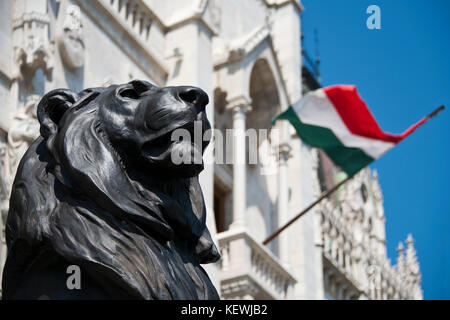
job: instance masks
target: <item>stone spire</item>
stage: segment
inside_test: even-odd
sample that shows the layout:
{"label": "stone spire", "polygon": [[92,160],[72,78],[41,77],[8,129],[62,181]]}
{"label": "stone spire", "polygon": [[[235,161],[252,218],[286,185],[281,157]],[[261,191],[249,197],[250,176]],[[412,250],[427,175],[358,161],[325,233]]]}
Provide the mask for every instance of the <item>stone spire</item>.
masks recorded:
{"label": "stone spire", "polygon": [[405,262],[404,247],[402,242],[399,242],[397,249],[398,256],[397,257],[397,270],[401,277],[403,277],[404,269],[405,271]]}
{"label": "stone spire", "polygon": [[413,263],[417,263],[417,256],[416,251],[414,247],[414,241],[411,234],[408,234],[407,240],[406,241],[407,245],[406,256],[406,263],[409,265]]}
{"label": "stone spire", "polygon": [[414,241],[411,234],[409,234],[406,241],[407,245],[406,254],[406,270],[407,282],[411,287],[411,292],[412,298],[417,299],[423,299],[423,293],[421,289],[421,274],[416,251],[414,247]]}
{"label": "stone spire", "polygon": [[416,251],[414,247],[414,241],[411,234],[409,234],[406,241],[407,245],[406,254],[406,266],[410,274],[415,277],[420,277],[420,270]]}

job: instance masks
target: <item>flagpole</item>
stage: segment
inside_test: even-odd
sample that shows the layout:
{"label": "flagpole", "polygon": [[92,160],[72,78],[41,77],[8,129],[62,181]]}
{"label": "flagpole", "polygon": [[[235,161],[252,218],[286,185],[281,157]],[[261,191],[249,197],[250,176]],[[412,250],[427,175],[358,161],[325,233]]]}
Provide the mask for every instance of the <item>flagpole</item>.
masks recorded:
{"label": "flagpole", "polygon": [[446,106],[442,105],[441,106],[437,108],[432,112],[428,115],[426,116],[427,120],[425,121],[427,121],[438,114],[440,112],[446,108],[444,107]]}
{"label": "flagpole", "polygon": [[306,213],[325,198],[326,198],[336,191],[337,189],[343,185],[353,177],[354,176],[350,176],[348,177],[337,184],[330,189],[322,193],[319,198],[304,209],[298,214],[294,217],[292,218],[285,224],[273,233],[263,241],[263,245],[267,244],[271,241],[295,221]]}
{"label": "flagpole", "polygon": [[[264,240],[262,244],[266,245],[276,237],[294,222],[306,213],[325,198],[329,197],[333,193],[340,187],[350,180],[354,175],[352,175],[343,180],[334,186],[330,189],[322,193],[319,198],[304,209],[298,214],[292,218],[285,224],[270,235]],[[423,123],[420,124],[422,125],[430,119],[435,116],[445,108],[443,104],[437,108],[432,112],[425,117]]]}

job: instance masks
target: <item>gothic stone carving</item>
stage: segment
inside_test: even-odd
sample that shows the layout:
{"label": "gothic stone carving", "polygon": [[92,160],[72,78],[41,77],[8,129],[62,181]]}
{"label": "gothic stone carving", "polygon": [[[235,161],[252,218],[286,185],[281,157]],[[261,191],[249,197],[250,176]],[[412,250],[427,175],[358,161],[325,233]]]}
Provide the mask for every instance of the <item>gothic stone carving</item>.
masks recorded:
{"label": "gothic stone carving", "polygon": [[8,182],[8,186],[12,185],[14,176],[16,172],[19,163],[22,157],[30,145],[39,135],[39,124],[37,119],[36,110],[40,97],[37,95],[30,95],[25,108],[19,108],[17,112],[14,116],[11,122],[8,134],[8,149],[7,147],[8,156],[9,172],[7,176],[11,178]]}
{"label": "gothic stone carving", "polygon": [[79,7],[75,5],[71,5],[67,7],[65,19],[63,25],[63,32],[58,38],[58,43],[62,59],[65,64],[69,69],[73,69],[81,67],[84,63],[84,50],[85,52],[83,37],[83,26],[81,20],[81,12]]}
{"label": "gothic stone carving", "polygon": [[[203,131],[210,128],[205,109],[209,97],[201,90],[194,87],[157,87],[147,82],[136,80],[122,85],[112,85],[107,88],[91,88],[78,93],[65,89],[57,89],[46,94],[39,103],[37,112],[41,136],[28,149],[21,162],[14,182],[6,228],[8,251],[3,280],[3,299],[35,299],[39,298],[62,299],[99,299],[118,298],[141,299],[218,299],[218,294],[200,263],[216,262],[220,256],[205,225],[206,211],[198,178],[204,163],[175,165],[171,160],[171,152],[191,152],[199,146],[186,141],[170,141],[171,133],[178,128],[192,128],[195,120],[201,121]],[[70,290],[66,287],[67,267],[75,264],[81,268],[81,290]]]}
{"label": "gothic stone carving", "polygon": [[50,21],[47,14],[32,11],[23,14],[21,18],[15,20],[13,24],[13,30],[15,42],[14,49],[14,62],[13,66],[17,69],[12,71],[13,76],[20,79],[32,77],[37,69],[41,68],[49,79],[53,68],[53,61],[54,43],[49,38],[49,29]]}

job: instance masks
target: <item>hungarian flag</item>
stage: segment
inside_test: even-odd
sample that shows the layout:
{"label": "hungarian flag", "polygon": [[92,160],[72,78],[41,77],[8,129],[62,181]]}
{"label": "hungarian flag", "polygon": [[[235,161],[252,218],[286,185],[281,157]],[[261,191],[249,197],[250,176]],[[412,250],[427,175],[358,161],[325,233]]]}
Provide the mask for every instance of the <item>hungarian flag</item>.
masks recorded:
{"label": "hungarian flag", "polygon": [[373,161],[377,159],[405,138],[429,118],[425,117],[401,134],[392,134],[382,131],[366,104],[360,97],[354,85],[336,85],[319,89],[305,95],[302,99],[272,120],[274,122],[279,119],[289,120],[302,140],[309,145],[322,149],[331,159],[337,165],[350,177]]}

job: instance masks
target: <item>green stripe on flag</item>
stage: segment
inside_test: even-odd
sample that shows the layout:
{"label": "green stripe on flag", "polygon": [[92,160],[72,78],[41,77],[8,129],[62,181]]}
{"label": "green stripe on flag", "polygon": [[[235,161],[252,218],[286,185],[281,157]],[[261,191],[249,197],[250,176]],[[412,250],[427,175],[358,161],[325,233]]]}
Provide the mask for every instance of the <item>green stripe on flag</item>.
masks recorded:
{"label": "green stripe on flag", "polygon": [[332,161],[342,169],[347,175],[351,176],[375,160],[359,148],[347,147],[342,143],[330,129],[318,126],[306,124],[302,123],[292,107],[289,108],[271,120],[273,124],[277,120],[282,119],[290,121],[296,130],[297,133],[303,141],[311,146],[322,149],[328,155]]}

